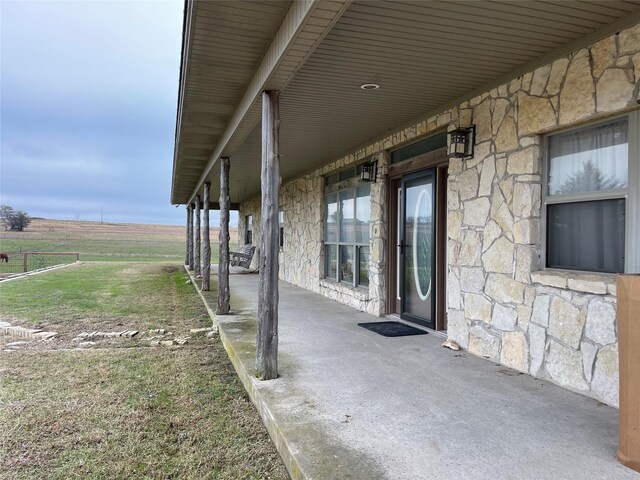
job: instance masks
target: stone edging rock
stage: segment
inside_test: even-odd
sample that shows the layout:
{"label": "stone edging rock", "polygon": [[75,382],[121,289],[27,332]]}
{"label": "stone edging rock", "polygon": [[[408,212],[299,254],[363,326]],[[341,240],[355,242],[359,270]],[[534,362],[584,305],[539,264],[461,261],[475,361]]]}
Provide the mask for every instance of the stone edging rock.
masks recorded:
{"label": "stone edging rock", "polygon": [[5,335],[41,340],[49,340],[56,336],[57,336],[57,332],[45,331],[41,329],[34,329],[23,327],[13,325],[8,322],[0,322],[0,328]]}

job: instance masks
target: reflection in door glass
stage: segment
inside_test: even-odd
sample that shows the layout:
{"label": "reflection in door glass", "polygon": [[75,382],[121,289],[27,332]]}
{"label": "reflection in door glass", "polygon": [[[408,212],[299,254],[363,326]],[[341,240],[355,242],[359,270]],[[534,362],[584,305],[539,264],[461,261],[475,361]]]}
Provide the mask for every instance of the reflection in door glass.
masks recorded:
{"label": "reflection in door glass", "polygon": [[432,215],[431,206],[432,202],[430,188],[425,187],[420,190],[414,209],[412,246],[413,252],[413,271],[416,290],[420,299],[424,301],[428,299],[431,289],[431,273],[432,269],[431,246],[431,237]]}
{"label": "reflection in door glass", "polygon": [[404,226],[405,252],[403,264],[404,268],[404,304],[403,313],[428,321],[433,321],[433,296],[432,292],[433,270],[434,221],[433,216],[433,176],[427,176],[405,182],[405,199]]}

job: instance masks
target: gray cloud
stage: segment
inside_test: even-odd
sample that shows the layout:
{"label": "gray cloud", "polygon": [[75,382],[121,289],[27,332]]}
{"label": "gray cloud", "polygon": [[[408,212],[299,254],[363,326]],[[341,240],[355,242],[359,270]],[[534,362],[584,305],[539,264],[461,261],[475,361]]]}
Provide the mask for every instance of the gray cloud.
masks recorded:
{"label": "gray cloud", "polygon": [[98,220],[102,206],[107,222],[184,223],[184,208],[177,209],[169,204],[182,21],[183,1],[158,2],[2,2],[0,6],[2,107],[0,114],[0,201],[28,211],[33,216]]}

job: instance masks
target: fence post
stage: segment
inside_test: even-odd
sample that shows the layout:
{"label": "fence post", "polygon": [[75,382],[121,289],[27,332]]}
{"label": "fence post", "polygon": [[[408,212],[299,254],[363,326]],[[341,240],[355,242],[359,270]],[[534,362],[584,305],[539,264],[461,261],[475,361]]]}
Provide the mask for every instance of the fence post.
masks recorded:
{"label": "fence post", "polygon": [[27,271],[28,273],[28,253],[24,253],[23,255],[24,259],[23,264],[25,274]]}

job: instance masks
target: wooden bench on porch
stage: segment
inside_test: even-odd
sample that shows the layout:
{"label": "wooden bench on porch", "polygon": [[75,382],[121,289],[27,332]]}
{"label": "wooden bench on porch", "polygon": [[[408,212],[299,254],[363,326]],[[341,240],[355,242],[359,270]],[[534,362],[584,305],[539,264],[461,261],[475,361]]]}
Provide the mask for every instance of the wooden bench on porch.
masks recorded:
{"label": "wooden bench on porch", "polygon": [[230,252],[230,266],[238,266],[246,268],[250,268],[251,263],[256,247],[252,245],[248,244],[240,248],[238,252]]}

